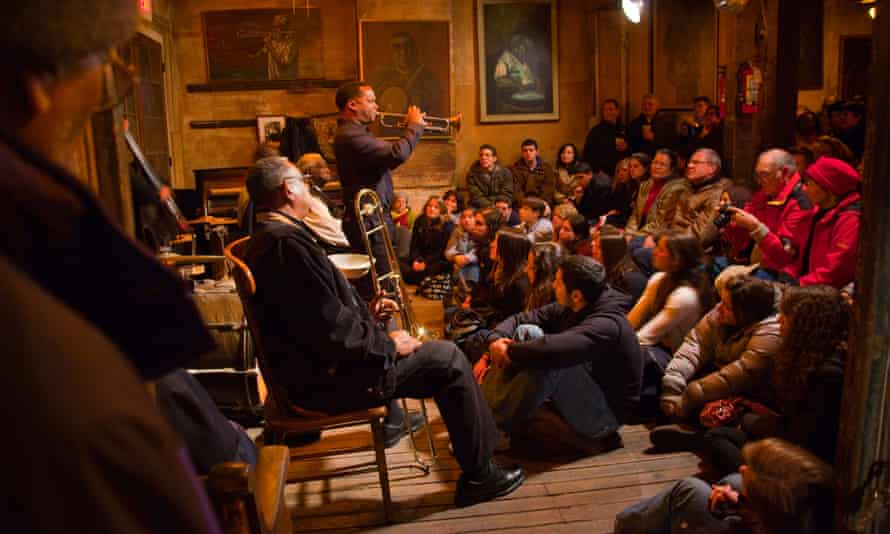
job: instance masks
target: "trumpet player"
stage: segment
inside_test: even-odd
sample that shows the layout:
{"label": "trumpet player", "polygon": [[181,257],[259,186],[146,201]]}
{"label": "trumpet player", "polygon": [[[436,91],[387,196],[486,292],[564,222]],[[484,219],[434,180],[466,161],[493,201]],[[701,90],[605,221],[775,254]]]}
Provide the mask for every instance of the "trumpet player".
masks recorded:
{"label": "trumpet player", "polygon": [[[339,88],[336,94],[336,104],[340,112],[334,146],[340,180],[343,187],[343,200],[347,207],[343,219],[343,229],[353,250],[365,254],[362,228],[353,209],[356,195],[363,188],[373,188],[381,200],[384,223],[394,236],[394,225],[389,215],[394,193],[391,172],[410,158],[423,132],[425,124],[423,113],[417,106],[408,106],[403,136],[399,140],[391,142],[376,138],[367,126],[377,119],[378,106],[373,88],[363,80],[345,84]],[[376,261],[378,276],[390,271],[383,239],[377,234],[371,234],[372,253]],[[371,292],[364,291],[366,297]]]}

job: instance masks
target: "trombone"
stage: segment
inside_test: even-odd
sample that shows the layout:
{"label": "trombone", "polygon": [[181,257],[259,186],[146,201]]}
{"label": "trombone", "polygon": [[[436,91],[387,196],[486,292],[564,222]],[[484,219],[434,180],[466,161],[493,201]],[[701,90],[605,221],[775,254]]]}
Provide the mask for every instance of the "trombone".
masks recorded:
{"label": "trombone", "polygon": [[[355,196],[354,209],[362,232],[363,242],[370,261],[370,275],[375,295],[379,293],[382,287],[391,288],[395,299],[399,307],[399,320],[402,329],[408,331],[411,336],[423,341],[434,339],[435,335],[418,324],[408,293],[401,275],[397,256],[394,250],[389,230],[385,223],[382,205],[379,197],[373,189],[363,188]],[[380,233],[383,240],[390,272],[378,275],[370,237],[376,233]],[[428,474],[430,466],[419,456],[406,402],[403,397],[402,406],[405,417],[405,424],[412,440],[416,464],[411,464]],[[427,442],[433,461],[438,457],[429,424],[425,402],[422,398],[419,405],[426,425]]]}
{"label": "trombone", "polygon": [[[383,287],[392,294],[399,307],[399,321],[402,328],[418,339],[423,340],[434,339],[434,334],[418,324],[402,277],[390,234],[384,220],[381,201],[374,190],[366,188],[360,190],[356,196],[354,208],[360,225],[364,230],[362,236],[366,251],[370,260],[370,274],[375,296]],[[386,256],[390,269],[389,273],[378,274],[370,237],[376,233],[381,234],[386,251]]]}
{"label": "trombone", "polygon": [[[436,117],[424,115],[425,126],[423,131],[434,133],[449,133],[452,125],[457,133],[459,132],[462,124],[462,114],[458,114],[447,118]],[[404,128],[406,125],[406,114],[400,113],[380,112],[377,117],[381,126],[388,128]]]}

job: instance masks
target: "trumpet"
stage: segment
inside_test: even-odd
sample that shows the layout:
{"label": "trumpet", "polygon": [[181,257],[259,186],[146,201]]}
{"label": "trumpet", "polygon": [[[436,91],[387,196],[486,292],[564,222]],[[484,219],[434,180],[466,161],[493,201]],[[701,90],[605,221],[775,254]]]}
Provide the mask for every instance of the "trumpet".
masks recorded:
{"label": "trumpet", "polygon": [[[451,117],[445,118],[424,115],[424,120],[426,124],[424,127],[424,132],[441,133],[449,133],[452,126],[454,127],[455,131],[459,131],[461,127],[462,115],[459,113]],[[381,126],[388,128],[404,128],[406,125],[406,114],[402,113],[379,112],[377,118]]]}

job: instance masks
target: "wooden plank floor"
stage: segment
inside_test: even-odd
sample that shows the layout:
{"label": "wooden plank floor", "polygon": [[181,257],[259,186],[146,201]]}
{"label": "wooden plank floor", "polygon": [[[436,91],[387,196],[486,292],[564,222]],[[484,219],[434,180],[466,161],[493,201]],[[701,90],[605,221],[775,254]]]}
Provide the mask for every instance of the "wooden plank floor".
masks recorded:
{"label": "wooden plank floor", "polygon": [[[443,533],[497,531],[532,533],[584,532],[589,534],[611,532],[615,514],[630,504],[668,487],[673,481],[696,473],[699,459],[690,453],[649,455],[644,451],[649,448],[648,431],[642,426],[623,427],[621,431],[624,447],[607,453],[572,461],[535,461],[498,456],[497,461],[505,466],[516,462],[525,468],[527,479],[523,486],[508,497],[459,510],[452,505],[459,469],[448,449],[448,435],[434,402],[427,401],[433,436],[439,455],[430,473],[425,476],[413,469],[393,466],[410,464],[414,457],[409,438],[387,451],[396,524],[385,525],[377,472],[288,485],[286,497],[298,531],[349,532],[416,532]],[[295,460],[291,466],[291,476],[303,476],[373,459],[373,451],[312,460]],[[325,435],[319,444],[294,450],[295,454],[326,448],[344,447],[370,442],[370,431],[360,428],[337,430]],[[441,303],[414,297],[415,311],[424,326],[441,331]],[[417,435],[420,451],[427,452],[425,430]],[[409,401],[409,409],[417,406],[416,401]]]}

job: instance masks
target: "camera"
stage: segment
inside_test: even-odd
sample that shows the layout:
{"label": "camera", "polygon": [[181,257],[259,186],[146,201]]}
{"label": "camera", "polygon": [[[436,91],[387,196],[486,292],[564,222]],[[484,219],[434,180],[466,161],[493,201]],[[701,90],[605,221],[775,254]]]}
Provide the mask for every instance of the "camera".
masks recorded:
{"label": "camera", "polygon": [[718,215],[715,218],[713,222],[717,228],[723,228],[731,222],[733,213],[729,210],[730,206],[727,204],[721,204]]}

